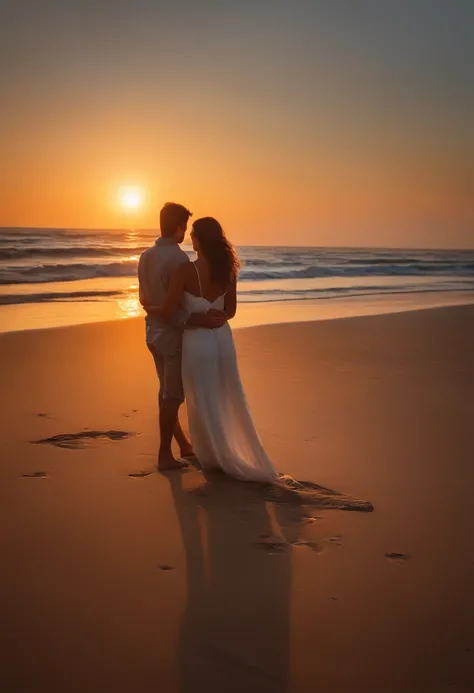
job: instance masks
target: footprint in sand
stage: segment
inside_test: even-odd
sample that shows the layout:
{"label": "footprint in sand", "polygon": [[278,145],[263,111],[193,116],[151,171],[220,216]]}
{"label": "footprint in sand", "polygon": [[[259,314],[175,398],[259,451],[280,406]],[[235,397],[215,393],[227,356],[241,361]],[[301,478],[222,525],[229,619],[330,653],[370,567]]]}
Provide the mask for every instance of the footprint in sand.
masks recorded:
{"label": "footprint in sand", "polygon": [[23,479],[24,478],[47,478],[48,476],[45,472],[41,471],[37,471],[37,472],[26,473],[22,474]]}
{"label": "footprint in sand", "polygon": [[409,559],[410,557],[408,554],[395,552],[388,552],[383,555],[392,562],[402,564],[406,563]]}
{"label": "footprint in sand", "polygon": [[325,541],[335,546],[339,546],[338,547],[342,546],[342,537],[340,536],[334,536],[326,539]]}
{"label": "footprint in sand", "polygon": [[322,552],[322,547],[317,542],[302,540],[303,541],[287,542],[264,537],[257,545],[262,549],[270,553],[282,553],[289,550],[291,547],[304,548],[308,548],[317,553]]}
{"label": "footprint in sand", "polygon": [[129,473],[128,476],[131,478],[143,478],[153,474],[155,472],[153,471],[149,471],[141,470],[143,471]]}
{"label": "footprint in sand", "polygon": [[134,414],[138,413],[139,410],[135,409],[132,409],[131,412],[126,413],[122,413],[122,417],[123,416],[127,418],[128,418]]}
{"label": "footprint in sand", "polygon": [[324,519],[322,516],[304,516],[303,519],[303,523],[306,524],[313,524]]}
{"label": "footprint in sand", "polygon": [[[280,553],[288,550],[292,547],[299,548],[307,548],[316,553],[322,553],[324,550],[324,544],[311,540],[302,539],[293,541],[285,541],[277,539],[272,539],[271,535],[266,534],[262,534],[258,543],[258,546],[270,553]],[[338,536],[333,536],[324,541],[335,546],[342,546],[342,537]]]}
{"label": "footprint in sand", "polygon": [[266,539],[258,542],[258,546],[269,553],[281,553],[286,551],[290,546],[285,542],[277,540],[272,540]]}
{"label": "footprint in sand", "polygon": [[316,542],[312,541],[299,541],[295,542],[292,542],[291,545],[297,547],[304,547],[308,548],[317,553],[321,553],[323,549],[321,545]]}
{"label": "footprint in sand", "polygon": [[46,438],[33,441],[29,441],[33,444],[48,444],[69,449],[80,449],[85,447],[90,440],[107,439],[113,441],[119,441],[124,440],[136,434],[135,433],[117,430],[97,431],[93,431],[87,429],[78,433],[71,433],[61,434]]}

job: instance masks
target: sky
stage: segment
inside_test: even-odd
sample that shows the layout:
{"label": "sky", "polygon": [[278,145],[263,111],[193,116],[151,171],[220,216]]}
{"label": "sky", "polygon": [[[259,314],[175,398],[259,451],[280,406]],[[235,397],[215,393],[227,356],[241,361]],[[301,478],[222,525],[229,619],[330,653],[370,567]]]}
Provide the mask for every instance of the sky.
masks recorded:
{"label": "sky", "polygon": [[[234,242],[250,244],[434,247],[474,247],[474,2],[470,0],[103,0],[0,0],[0,87],[2,110],[0,145],[0,226],[46,226],[76,228],[158,227],[159,208],[167,199],[184,203],[197,216],[216,215]],[[139,186],[146,192],[144,206],[130,215],[117,203],[117,191],[126,185]]]}

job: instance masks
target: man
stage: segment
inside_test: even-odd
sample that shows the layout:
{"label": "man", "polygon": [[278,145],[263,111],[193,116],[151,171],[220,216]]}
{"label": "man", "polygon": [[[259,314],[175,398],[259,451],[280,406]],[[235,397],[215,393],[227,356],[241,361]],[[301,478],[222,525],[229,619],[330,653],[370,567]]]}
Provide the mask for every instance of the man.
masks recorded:
{"label": "man", "polygon": [[[182,458],[193,457],[193,449],[179,423],[178,412],[184,398],[181,370],[181,353],[183,329],[198,327],[213,329],[221,326],[227,320],[226,316],[218,311],[212,311],[207,314],[189,314],[179,309],[169,324],[162,323],[149,311],[146,316],[146,343],[153,356],[160,383],[159,406],[159,422],[161,439],[157,465],[160,470],[179,469],[185,466],[185,462],[175,459],[172,453],[171,444],[174,436],[178,444]],[[144,251],[140,258],[138,269],[140,302],[146,311],[147,306],[163,304],[172,275],[180,265],[189,261],[188,255],[178,246],[184,241],[189,218],[193,214],[181,204],[167,203],[160,212],[160,223],[161,237],[157,239],[154,246]]]}

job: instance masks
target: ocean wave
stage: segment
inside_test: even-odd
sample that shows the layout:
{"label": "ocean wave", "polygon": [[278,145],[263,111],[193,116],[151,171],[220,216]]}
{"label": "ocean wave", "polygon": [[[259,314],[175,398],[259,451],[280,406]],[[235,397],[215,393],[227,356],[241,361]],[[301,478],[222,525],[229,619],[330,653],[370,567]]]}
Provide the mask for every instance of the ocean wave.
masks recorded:
{"label": "ocean wave", "polygon": [[390,287],[386,287],[382,290],[371,289],[360,289],[352,288],[348,289],[336,288],[320,290],[300,292],[282,292],[281,295],[275,295],[271,292],[265,292],[257,293],[249,292],[249,297],[255,297],[253,301],[239,295],[239,303],[276,303],[298,301],[317,301],[341,298],[365,298],[373,296],[385,296],[409,294],[425,294],[432,293],[441,294],[472,292],[474,287],[465,288],[461,287],[416,287],[409,288],[405,287],[400,288]]}
{"label": "ocean wave", "polygon": [[39,240],[51,238],[59,238],[63,239],[80,238],[87,242],[90,238],[100,238],[103,240],[107,240],[115,238],[129,238],[129,236],[147,238],[155,238],[159,235],[159,231],[152,229],[143,229],[139,231],[120,228],[114,229],[88,229],[84,230],[78,229],[61,228],[15,227],[0,227],[0,244],[3,239],[24,240]]}
{"label": "ocean wave", "polygon": [[[440,262],[436,263],[384,264],[382,268],[377,265],[355,265],[351,264],[330,266],[321,264],[314,264],[307,266],[294,265],[290,268],[276,264],[272,267],[261,263],[258,267],[244,262],[239,281],[261,281],[291,279],[341,278],[362,277],[393,276],[404,277],[441,276],[474,277],[474,261],[461,263]],[[30,283],[64,282],[105,277],[131,277],[136,276],[138,263],[135,259],[108,263],[86,263],[26,265],[3,265],[0,269],[0,285]]]}
{"label": "ocean wave", "polygon": [[[474,284],[450,283],[437,284],[420,286],[415,284],[407,284],[403,286],[375,285],[368,286],[355,284],[347,287],[329,287],[317,289],[301,289],[293,288],[289,290],[277,289],[246,290],[238,289],[238,300],[242,303],[264,303],[302,301],[315,301],[342,298],[361,298],[373,296],[389,295],[461,292],[474,290]],[[0,305],[11,305],[75,301],[95,301],[115,299],[119,299],[130,295],[130,289],[125,290],[101,290],[60,292],[45,292],[17,294],[0,294]]]}
{"label": "ocean wave", "polygon": [[86,301],[89,300],[99,300],[103,298],[109,298],[123,295],[122,292],[103,290],[105,291],[86,291],[64,292],[51,292],[28,294],[0,294],[0,305],[6,305],[49,302],[58,301],[68,301],[81,299]]}
{"label": "ocean wave", "polygon": [[34,259],[35,257],[54,258],[75,258],[124,256],[139,255],[149,246],[130,247],[132,246],[84,246],[22,247],[14,246],[0,247],[0,260],[15,260]]}
{"label": "ocean wave", "polygon": [[355,265],[381,265],[379,266],[388,265],[411,265],[418,264],[429,265],[446,264],[446,259],[438,259],[422,257],[403,257],[372,257],[368,258],[364,257],[360,258],[354,257],[345,261]]}
{"label": "ocean wave", "polygon": [[383,269],[376,265],[352,266],[348,264],[344,266],[333,266],[313,265],[299,269],[295,269],[286,271],[275,269],[246,270],[244,265],[241,275],[241,279],[249,281],[262,281],[270,279],[307,279],[339,277],[408,276],[472,276],[474,272],[474,262],[465,264],[449,263],[441,263],[432,265],[428,263],[415,263],[407,265],[392,264],[388,265],[383,265]]}
{"label": "ocean wave", "polygon": [[66,282],[103,277],[130,277],[136,275],[138,262],[134,261],[125,261],[107,264],[89,264],[81,263],[65,265],[20,266],[0,269],[0,285],[31,283]]}

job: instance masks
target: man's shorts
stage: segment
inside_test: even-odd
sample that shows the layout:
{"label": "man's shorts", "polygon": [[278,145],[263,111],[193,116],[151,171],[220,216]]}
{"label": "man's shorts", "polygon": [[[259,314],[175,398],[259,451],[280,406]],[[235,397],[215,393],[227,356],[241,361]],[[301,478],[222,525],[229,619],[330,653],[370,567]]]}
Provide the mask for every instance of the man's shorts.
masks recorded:
{"label": "man's shorts", "polygon": [[160,383],[160,390],[159,395],[160,401],[167,399],[175,399],[182,403],[184,400],[184,396],[181,371],[181,349],[177,350],[173,353],[169,354],[164,354],[159,350],[155,344],[147,344],[148,347],[154,359],[155,364]]}

